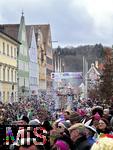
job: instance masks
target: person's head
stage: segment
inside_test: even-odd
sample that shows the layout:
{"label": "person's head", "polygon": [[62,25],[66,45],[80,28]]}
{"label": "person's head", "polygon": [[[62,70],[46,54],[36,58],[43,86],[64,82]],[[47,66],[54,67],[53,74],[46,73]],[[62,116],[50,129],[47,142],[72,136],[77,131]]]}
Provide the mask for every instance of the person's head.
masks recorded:
{"label": "person's head", "polygon": [[59,122],[58,125],[58,129],[56,129],[60,132],[58,133],[63,133],[66,128],[64,124],[61,122]]}
{"label": "person's head", "polygon": [[42,125],[47,131],[49,131],[53,129],[49,121],[47,120],[45,120]]}
{"label": "person's head", "polygon": [[80,123],[77,123],[73,125],[69,128],[70,136],[73,142],[74,142],[79,138],[86,135],[85,132],[85,128],[84,124]]}
{"label": "person's head", "polygon": [[91,149],[92,150],[113,150],[113,138],[112,138],[105,137],[101,138],[95,143],[93,145]]}
{"label": "person's head", "polygon": [[101,118],[103,115],[103,107],[99,106],[96,106],[92,108],[92,113],[93,117],[97,112],[100,116]]}
{"label": "person's head", "polygon": [[59,136],[60,138],[60,134],[56,129],[55,131],[54,129],[50,131],[50,145],[53,145],[55,141]]}
{"label": "person's head", "polygon": [[19,150],[39,150],[36,145],[33,145],[29,146],[21,146],[20,145]]}
{"label": "person's head", "polygon": [[37,119],[32,119],[34,120],[30,120],[29,125],[33,126],[31,125],[40,126],[41,126],[41,122]]}
{"label": "person's head", "polygon": [[104,109],[103,112],[104,115],[109,115],[109,109]]}
{"label": "person's head", "polygon": [[52,150],[69,150],[69,146],[65,141],[61,140],[57,140],[54,145],[53,144]]}
{"label": "person's head", "polygon": [[20,129],[24,128],[22,126],[28,125],[29,121],[28,117],[24,116],[23,116],[21,120],[17,121],[17,125],[21,127],[18,128]]}
{"label": "person's head", "polygon": [[109,125],[109,123],[107,119],[103,118],[102,117],[99,121],[99,123],[98,127],[101,131],[102,130],[106,129]]}
{"label": "person's head", "polygon": [[3,114],[0,114],[0,124],[3,124],[4,120],[4,118]]}
{"label": "person's head", "polygon": [[70,112],[68,111],[64,111],[64,116],[65,120],[68,120],[70,116]]}
{"label": "person's head", "polygon": [[80,123],[80,122],[82,118],[77,112],[72,112],[70,115],[69,119],[71,123],[71,125],[75,124],[76,123]]}

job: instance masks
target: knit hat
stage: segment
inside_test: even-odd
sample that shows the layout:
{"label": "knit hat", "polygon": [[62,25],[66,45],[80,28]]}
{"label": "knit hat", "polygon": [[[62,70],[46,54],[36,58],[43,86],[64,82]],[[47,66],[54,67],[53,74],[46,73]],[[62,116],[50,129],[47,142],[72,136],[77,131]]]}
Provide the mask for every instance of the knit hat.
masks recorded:
{"label": "knit hat", "polygon": [[82,109],[78,109],[77,111],[81,116],[85,116],[86,115],[86,111]]}
{"label": "knit hat", "polygon": [[94,120],[100,120],[101,117],[100,116],[98,112],[93,116],[94,118]]}
{"label": "knit hat", "polygon": [[37,119],[33,119],[35,120],[31,120],[29,123],[29,125],[40,125],[41,124],[39,120]]}
{"label": "knit hat", "polygon": [[69,128],[71,125],[70,121],[68,120],[61,123],[63,123],[65,127],[65,128]]}
{"label": "knit hat", "polygon": [[61,140],[57,140],[55,144],[59,149],[60,147],[60,150],[69,150],[69,146],[65,141]]}

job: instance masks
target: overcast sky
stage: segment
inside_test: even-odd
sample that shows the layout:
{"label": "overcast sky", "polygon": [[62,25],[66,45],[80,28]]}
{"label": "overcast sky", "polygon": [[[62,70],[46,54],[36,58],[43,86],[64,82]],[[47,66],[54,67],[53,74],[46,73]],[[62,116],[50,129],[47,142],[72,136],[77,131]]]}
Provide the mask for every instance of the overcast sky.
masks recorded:
{"label": "overcast sky", "polygon": [[50,24],[51,28],[52,41],[59,41],[56,43],[53,42],[53,47],[60,46],[72,46],[90,44],[102,43],[103,45],[112,46],[113,44],[113,0],[0,0],[0,24],[11,23],[19,23],[20,21],[21,13],[23,9],[24,13],[25,19],[26,24]]}

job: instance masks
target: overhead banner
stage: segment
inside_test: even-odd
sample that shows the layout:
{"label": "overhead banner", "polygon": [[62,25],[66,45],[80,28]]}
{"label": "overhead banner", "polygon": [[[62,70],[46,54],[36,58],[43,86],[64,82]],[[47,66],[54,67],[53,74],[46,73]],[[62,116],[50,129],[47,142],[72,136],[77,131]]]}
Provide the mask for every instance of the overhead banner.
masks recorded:
{"label": "overhead banner", "polygon": [[57,72],[53,72],[52,74],[51,72],[51,79],[57,80],[66,79],[72,78],[79,79],[83,79],[83,76],[82,72],[59,72],[61,73]]}

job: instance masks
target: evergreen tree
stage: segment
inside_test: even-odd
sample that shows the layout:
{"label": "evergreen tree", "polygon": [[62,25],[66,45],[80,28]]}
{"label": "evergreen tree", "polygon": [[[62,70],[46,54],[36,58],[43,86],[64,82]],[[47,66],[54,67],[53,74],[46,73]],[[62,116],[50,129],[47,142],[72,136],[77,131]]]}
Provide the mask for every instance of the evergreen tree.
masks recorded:
{"label": "evergreen tree", "polygon": [[100,78],[100,87],[99,85],[100,96],[101,100],[105,103],[108,103],[109,104],[111,99],[113,95],[113,62],[112,53],[112,49],[108,48],[106,48],[105,51],[105,60],[104,69],[102,74]]}

